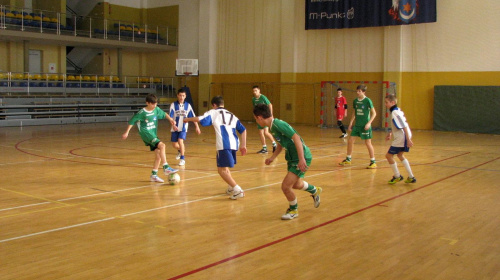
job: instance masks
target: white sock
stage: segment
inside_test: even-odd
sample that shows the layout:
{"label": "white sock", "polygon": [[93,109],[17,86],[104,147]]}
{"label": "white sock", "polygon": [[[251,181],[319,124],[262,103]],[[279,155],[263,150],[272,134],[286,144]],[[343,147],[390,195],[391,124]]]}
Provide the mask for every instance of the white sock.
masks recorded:
{"label": "white sock", "polygon": [[406,159],[402,161],[402,163],[404,166],[409,175],[410,178],[413,178],[414,176],[413,174],[408,160],[405,158]]}
{"label": "white sock", "polygon": [[295,200],[291,201],[289,201],[289,205],[292,206],[296,205],[297,203],[297,197]]}
{"label": "white sock", "polygon": [[300,190],[305,191],[308,189],[309,184],[305,181],[303,181],[304,185],[304,187]]}
{"label": "white sock", "polygon": [[228,190],[232,192],[234,189],[234,188],[229,185],[228,186]]}
{"label": "white sock", "polygon": [[399,172],[397,165],[397,163],[393,163],[395,164],[390,164],[391,169],[393,170],[394,176],[396,178],[398,178],[402,175]]}

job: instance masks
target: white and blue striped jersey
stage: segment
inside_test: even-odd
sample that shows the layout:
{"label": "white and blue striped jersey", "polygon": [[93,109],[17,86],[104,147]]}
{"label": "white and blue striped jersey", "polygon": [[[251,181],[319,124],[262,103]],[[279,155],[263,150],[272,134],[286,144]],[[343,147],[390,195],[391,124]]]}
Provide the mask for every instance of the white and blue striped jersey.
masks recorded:
{"label": "white and blue striped jersey", "polygon": [[224,108],[220,107],[220,108],[210,110],[201,116],[198,117],[201,125],[206,126],[213,125],[215,130],[216,138],[216,149],[219,150],[229,149],[232,150],[239,150],[239,140],[236,132],[243,133],[246,129],[241,123],[239,119],[232,113]]}
{"label": "white and blue striped jersey", "polygon": [[[173,118],[178,128],[178,132],[187,132],[188,130],[188,123],[183,122],[184,118],[192,117],[196,116],[190,104],[186,102],[185,101],[182,105],[177,101],[176,101],[172,103],[171,102],[169,114],[171,118]],[[171,128],[171,132],[174,132],[173,128]]]}
{"label": "white and blue striped jersey", "polygon": [[391,119],[392,133],[394,138],[392,144],[393,147],[405,147],[407,146],[405,133],[403,127],[407,127],[410,140],[412,136],[411,131],[408,123],[407,122],[403,111],[401,111],[398,107],[394,106],[390,109],[391,111]]}

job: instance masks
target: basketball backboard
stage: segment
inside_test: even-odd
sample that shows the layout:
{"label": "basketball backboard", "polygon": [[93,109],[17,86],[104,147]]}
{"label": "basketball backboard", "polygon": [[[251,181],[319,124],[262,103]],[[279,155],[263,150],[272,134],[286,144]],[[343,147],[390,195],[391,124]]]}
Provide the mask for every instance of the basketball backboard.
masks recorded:
{"label": "basketball backboard", "polygon": [[198,64],[198,59],[176,59],[176,71],[175,75],[178,76],[197,76],[199,75]]}

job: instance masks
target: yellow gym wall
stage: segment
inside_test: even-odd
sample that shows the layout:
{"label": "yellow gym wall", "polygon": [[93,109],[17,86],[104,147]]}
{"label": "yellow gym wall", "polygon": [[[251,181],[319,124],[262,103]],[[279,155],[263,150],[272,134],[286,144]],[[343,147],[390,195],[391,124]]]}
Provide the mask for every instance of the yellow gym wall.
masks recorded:
{"label": "yellow gym wall", "polygon": [[[498,1],[479,1],[471,11],[468,0],[437,0],[438,20],[434,23],[399,26],[329,30],[305,30],[304,0],[297,0],[286,2],[279,0],[243,0],[239,1],[219,0],[218,10],[216,72],[212,76],[212,82],[238,83],[247,81],[264,82],[278,77],[278,81],[318,83],[327,80],[374,80],[381,81],[389,79],[397,84],[399,102],[413,129],[433,129],[433,90],[435,85],[497,85],[500,78],[500,53],[498,49],[500,42],[497,14],[500,5]],[[295,96],[293,102],[312,102],[317,97],[311,96],[302,99]],[[235,113],[245,114],[245,105],[237,104]],[[294,111],[290,119],[297,120],[302,112]]]}
{"label": "yellow gym wall", "polygon": [[139,25],[143,22],[142,16],[141,9],[111,4],[106,3],[106,5],[109,5],[108,10],[108,14],[104,16],[108,19],[113,20],[117,22],[119,21],[123,22],[126,21],[125,25],[126,24],[130,24],[135,23],[133,24]]}

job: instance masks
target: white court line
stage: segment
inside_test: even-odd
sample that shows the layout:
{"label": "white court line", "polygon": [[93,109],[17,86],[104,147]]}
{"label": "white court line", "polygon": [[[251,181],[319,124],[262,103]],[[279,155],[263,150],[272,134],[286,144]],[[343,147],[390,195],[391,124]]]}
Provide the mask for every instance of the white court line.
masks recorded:
{"label": "white court line", "polygon": [[43,202],[41,203],[32,204],[20,206],[9,208],[0,209],[0,213],[2,211],[12,210],[22,208],[36,206],[46,204],[52,203],[50,202]]}
{"label": "white court line", "polygon": [[102,222],[111,220],[116,219],[115,217],[111,217],[105,219],[97,220],[79,224],[49,230],[45,231],[38,232],[26,235],[24,235],[7,239],[1,240],[0,239],[0,243],[2,243],[20,239],[26,238],[43,234],[48,233],[59,231],[67,229],[74,228],[86,225]]}
{"label": "white court line", "polygon": [[[36,236],[48,233],[60,231],[64,230],[78,227],[98,223],[108,221],[116,219],[117,217],[111,217],[109,218],[101,219],[79,224],[72,225],[68,226],[34,233],[1,240],[0,239],[0,243],[3,243],[15,240]],[[119,217],[126,217],[140,214],[153,211],[177,206],[186,205],[192,203],[206,200],[222,196],[226,196],[226,194],[222,194],[203,198],[164,206],[145,210],[126,214],[120,215]],[[282,183],[281,181],[251,188],[244,190],[247,191],[254,190]],[[339,171],[345,168],[341,168],[331,171],[329,171],[309,176],[307,177],[314,177],[322,175],[328,174]]]}
{"label": "white court line", "polygon": [[[2,243],[25,238],[36,236],[43,234],[69,229],[78,227],[102,222],[116,219],[116,217],[109,217],[111,218],[102,219],[79,224],[58,228],[15,237],[10,238],[6,239],[0,240],[0,243]],[[192,203],[206,200],[218,197],[224,196],[227,194],[222,194],[194,200],[164,206],[131,213],[120,215],[120,217],[126,217],[140,214],[144,213],[177,206],[186,205]],[[272,183],[247,189],[244,191],[249,191],[263,188],[282,183],[281,181]],[[313,177],[324,175],[343,170],[348,168],[342,168],[333,170],[308,176],[308,178]],[[150,187],[150,185],[144,186],[126,189],[128,190],[142,188],[146,187]],[[258,169],[256,168],[244,169],[236,172],[242,172],[246,170]],[[63,200],[77,199],[81,197],[76,197],[74,198],[68,198]],[[329,155],[317,157],[318,158],[324,158],[329,157]],[[284,165],[286,162],[275,164],[278,165]],[[107,193],[100,193],[95,195],[109,194]],[[196,178],[186,179],[191,180]],[[202,176],[197,178],[203,178]],[[88,196],[94,196],[93,194]],[[216,176],[217,174],[211,175]]]}

